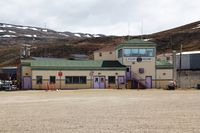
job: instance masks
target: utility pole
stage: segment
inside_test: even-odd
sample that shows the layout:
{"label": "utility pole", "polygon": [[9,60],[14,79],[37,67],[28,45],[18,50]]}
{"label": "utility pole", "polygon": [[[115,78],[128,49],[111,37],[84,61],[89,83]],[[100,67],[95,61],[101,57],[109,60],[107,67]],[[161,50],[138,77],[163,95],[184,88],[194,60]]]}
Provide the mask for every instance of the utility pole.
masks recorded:
{"label": "utility pole", "polygon": [[180,58],[179,63],[179,86],[181,89],[181,76],[182,62],[182,45],[181,43],[180,52],[180,56],[179,60]]}
{"label": "utility pole", "polygon": [[176,66],[176,50],[173,50],[173,81],[176,81],[177,77],[176,76],[176,69],[177,71]]}

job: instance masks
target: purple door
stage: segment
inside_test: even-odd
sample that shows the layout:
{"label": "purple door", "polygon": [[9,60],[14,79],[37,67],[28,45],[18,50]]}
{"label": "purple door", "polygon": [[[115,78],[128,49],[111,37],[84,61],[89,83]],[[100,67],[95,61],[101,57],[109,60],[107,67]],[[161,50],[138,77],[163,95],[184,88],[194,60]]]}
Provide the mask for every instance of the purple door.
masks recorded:
{"label": "purple door", "polygon": [[130,66],[126,68],[126,79],[131,79],[131,67]]}
{"label": "purple door", "polygon": [[152,76],[146,76],[145,79],[145,83],[147,88],[152,88]]}
{"label": "purple door", "polygon": [[99,81],[99,88],[103,88],[101,89],[105,88],[105,77],[99,77],[100,81],[99,79],[100,83]]}
{"label": "purple door", "polygon": [[93,80],[94,84],[94,88],[99,88],[99,77],[95,77],[93,78],[94,82]]}
{"label": "purple door", "polygon": [[26,76],[28,77],[23,77],[23,89],[32,89],[32,82],[31,77]]}
{"label": "purple door", "polygon": [[94,88],[105,88],[105,77],[100,76],[102,77],[97,76],[93,78]]}

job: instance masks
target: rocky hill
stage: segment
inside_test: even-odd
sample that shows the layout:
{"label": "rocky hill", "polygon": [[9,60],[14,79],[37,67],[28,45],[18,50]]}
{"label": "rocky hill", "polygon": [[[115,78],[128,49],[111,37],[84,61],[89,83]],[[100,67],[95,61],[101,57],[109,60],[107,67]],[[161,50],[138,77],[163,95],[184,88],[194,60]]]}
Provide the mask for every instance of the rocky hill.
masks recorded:
{"label": "rocky hill", "polygon": [[160,53],[166,52],[170,52],[174,49],[179,51],[181,43],[184,51],[195,50],[200,50],[200,21],[172,29],[152,34],[140,36],[107,36],[99,34],[78,33],[64,32],[59,32],[49,29],[36,27],[15,25],[10,24],[0,23],[0,66],[16,65],[19,64],[20,51],[21,47],[25,44],[31,45],[31,56],[50,57],[54,57],[71,58],[71,54],[80,54],[89,56],[89,58],[92,58],[92,54],[94,50],[100,49],[106,46],[115,46],[120,43],[128,39],[137,38],[141,38],[152,41],[157,43],[157,52]]}

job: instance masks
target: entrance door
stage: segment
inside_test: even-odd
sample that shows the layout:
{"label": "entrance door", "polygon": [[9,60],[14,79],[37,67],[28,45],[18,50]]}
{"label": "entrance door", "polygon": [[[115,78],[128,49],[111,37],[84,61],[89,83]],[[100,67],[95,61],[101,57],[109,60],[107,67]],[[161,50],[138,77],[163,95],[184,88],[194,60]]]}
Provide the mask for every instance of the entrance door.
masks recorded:
{"label": "entrance door", "polygon": [[94,88],[99,88],[99,77],[94,77],[93,81],[94,79],[93,83],[94,81]]}
{"label": "entrance door", "polygon": [[146,76],[145,79],[145,83],[147,88],[152,88],[152,76]]}
{"label": "entrance door", "polygon": [[31,77],[27,76],[25,77],[23,77],[23,89],[32,89],[32,82]]}
{"label": "entrance door", "polygon": [[99,77],[100,81],[99,79],[99,88],[103,88],[101,89],[105,88],[105,77]]}
{"label": "entrance door", "polygon": [[126,69],[126,79],[131,79],[131,67],[129,65]]}
{"label": "entrance door", "polygon": [[94,83],[94,88],[105,88],[105,77],[101,76],[98,76],[94,77],[93,81]]}

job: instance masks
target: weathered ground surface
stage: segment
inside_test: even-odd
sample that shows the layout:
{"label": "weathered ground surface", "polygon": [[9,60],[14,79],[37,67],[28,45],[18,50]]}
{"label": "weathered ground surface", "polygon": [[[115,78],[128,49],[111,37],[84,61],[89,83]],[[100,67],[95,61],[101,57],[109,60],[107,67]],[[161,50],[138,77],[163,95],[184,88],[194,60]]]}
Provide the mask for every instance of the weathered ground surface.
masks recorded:
{"label": "weathered ground surface", "polygon": [[20,133],[24,132],[39,133],[51,132],[54,133],[128,133],[200,133],[200,91],[196,90],[188,90],[182,91],[178,90],[174,91],[156,90],[144,90],[140,91],[134,90],[70,90],[68,91],[51,91],[47,92],[43,91],[30,91],[8,92],[0,92],[0,132]]}

